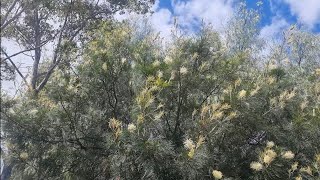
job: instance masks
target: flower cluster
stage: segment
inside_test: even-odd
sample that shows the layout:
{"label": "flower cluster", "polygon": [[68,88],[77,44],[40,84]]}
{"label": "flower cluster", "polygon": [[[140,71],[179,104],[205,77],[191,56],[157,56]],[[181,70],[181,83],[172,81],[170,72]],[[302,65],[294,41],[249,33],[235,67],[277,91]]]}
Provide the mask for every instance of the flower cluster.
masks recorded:
{"label": "flower cluster", "polygon": [[180,74],[182,75],[186,75],[188,73],[188,69],[185,67],[181,67],[180,70]]}
{"label": "flower cluster", "polygon": [[296,156],[295,155],[292,151],[287,151],[282,154],[282,158],[287,159],[292,159]]}
{"label": "flower cluster", "polygon": [[112,118],[111,120],[110,118],[109,125],[110,129],[114,132],[115,139],[119,139],[117,138],[120,136],[122,132],[122,123],[118,120],[114,118]]}
{"label": "flower cluster", "polygon": [[20,158],[23,160],[27,160],[29,156],[27,152],[23,152],[20,154]]}
{"label": "flower cluster", "polygon": [[132,133],[136,130],[136,126],[134,124],[130,123],[128,126],[128,128],[127,128],[130,133]]}
{"label": "flower cluster", "polygon": [[183,143],[185,148],[189,151],[188,154],[188,156],[191,160],[194,156],[196,148],[197,149],[204,143],[205,139],[202,135],[200,135],[196,144],[194,142],[192,139],[188,138],[183,142],[185,143]]}
{"label": "flower cluster", "polygon": [[241,90],[238,94],[238,99],[242,99],[246,96],[247,92],[245,90]]}
{"label": "flower cluster", "polygon": [[217,180],[224,178],[223,177],[223,176],[222,172],[217,170],[213,170],[212,173],[213,177]]}

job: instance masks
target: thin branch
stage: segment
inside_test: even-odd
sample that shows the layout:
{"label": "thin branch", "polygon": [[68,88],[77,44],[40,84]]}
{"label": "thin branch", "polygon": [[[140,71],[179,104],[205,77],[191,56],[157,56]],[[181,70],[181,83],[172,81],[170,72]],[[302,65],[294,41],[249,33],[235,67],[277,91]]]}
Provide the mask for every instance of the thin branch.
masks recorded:
{"label": "thin branch", "polygon": [[7,60],[8,59],[16,56],[25,52],[31,51],[43,46],[48,42],[51,40],[47,40],[49,41],[44,42],[41,44],[39,46],[27,49],[21,51],[13,54],[9,56],[8,56],[2,60]]}
{"label": "thin branch", "polygon": [[19,69],[8,55],[1,47],[2,54],[3,53],[7,58],[3,60],[3,61],[7,59],[8,60],[9,60],[12,65],[23,80],[28,86],[28,82],[27,82],[25,77],[23,75]]}
{"label": "thin branch", "polygon": [[35,92],[38,92],[44,87],[48,80],[50,76],[53,72],[53,71],[55,68],[59,63],[59,61],[58,61],[54,64],[53,64],[47,72],[44,79],[43,79],[39,85],[35,90],[37,91]]}
{"label": "thin branch", "polygon": [[178,87],[179,91],[178,92],[178,97],[177,102],[178,100],[178,105],[176,115],[176,121],[175,126],[173,131],[175,136],[180,125],[180,117],[182,102],[181,92],[182,90],[181,75],[179,71],[179,76]]}
{"label": "thin branch", "polygon": [[216,86],[206,95],[206,96],[202,101],[199,106],[200,109],[202,106],[215,91],[216,91],[220,84]]}
{"label": "thin branch", "polygon": [[53,63],[47,72],[44,79],[43,79],[39,85],[36,89],[35,88],[36,92],[39,92],[43,88],[49,79],[49,78],[53,72],[56,66],[60,63],[60,59],[58,59],[58,52],[59,52],[62,39],[62,35],[64,30],[65,29],[69,14],[69,12],[65,17],[63,26],[60,32],[58,41],[54,54],[53,61],[52,61]]}
{"label": "thin branch", "polygon": [[2,30],[2,26],[7,19],[9,15],[9,14],[13,9],[17,3],[18,1],[19,0],[15,0],[9,8],[6,13],[2,18],[1,21],[1,28]]}
{"label": "thin branch", "polygon": [[5,23],[1,25],[1,30],[3,31],[11,22],[15,20],[23,13],[25,9],[23,8],[18,12],[9,20],[5,22],[3,22]]}

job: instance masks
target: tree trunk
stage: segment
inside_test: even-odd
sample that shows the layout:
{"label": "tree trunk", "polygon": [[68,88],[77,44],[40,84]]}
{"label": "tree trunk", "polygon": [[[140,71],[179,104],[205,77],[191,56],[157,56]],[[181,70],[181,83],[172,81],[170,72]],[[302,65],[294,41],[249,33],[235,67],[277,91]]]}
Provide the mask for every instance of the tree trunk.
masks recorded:
{"label": "tree trunk", "polygon": [[34,92],[36,89],[38,77],[38,70],[41,57],[41,46],[40,48],[41,38],[40,22],[38,10],[39,9],[35,9],[34,12],[34,29],[35,47],[36,47],[34,51],[35,53],[33,66],[32,70],[31,87]]}

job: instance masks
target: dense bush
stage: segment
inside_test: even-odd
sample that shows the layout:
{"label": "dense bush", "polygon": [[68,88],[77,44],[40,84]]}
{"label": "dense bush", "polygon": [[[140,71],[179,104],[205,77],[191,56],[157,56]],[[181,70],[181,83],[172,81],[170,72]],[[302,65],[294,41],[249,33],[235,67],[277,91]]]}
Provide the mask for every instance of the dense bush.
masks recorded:
{"label": "dense bush", "polygon": [[[6,147],[5,162],[12,167],[11,178],[16,179],[318,179],[320,171],[320,107],[320,85],[319,58],[308,64],[307,60],[301,64],[297,64],[289,50],[284,63],[279,55],[270,60],[252,58],[255,54],[249,49],[230,52],[218,33],[205,26],[196,36],[190,37],[173,34],[173,41],[163,49],[161,39],[151,31],[147,33],[138,33],[127,24],[102,23],[100,27],[89,34],[90,39],[82,57],[73,62],[74,66],[62,66],[55,72],[43,91],[36,95],[26,92],[13,100],[3,94],[1,106],[1,117],[4,142]],[[288,43],[288,48],[295,46]]]}

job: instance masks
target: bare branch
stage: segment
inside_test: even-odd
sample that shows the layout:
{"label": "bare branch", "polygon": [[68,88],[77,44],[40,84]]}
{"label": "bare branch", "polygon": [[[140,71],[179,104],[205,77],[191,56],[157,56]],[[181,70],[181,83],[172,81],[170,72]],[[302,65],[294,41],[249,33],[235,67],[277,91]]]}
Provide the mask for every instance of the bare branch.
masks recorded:
{"label": "bare branch", "polygon": [[37,48],[41,47],[45,45],[51,40],[53,39],[48,39],[48,40],[42,43],[38,46],[23,50],[19,52],[13,54],[9,56],[8,56],[2,60],[6,60],[13,57],[26,52],[34,50]]}
{"label": "bare branch", "polygon": [[43,88],[49,79],[49,78],[53,72],[56,66],[60,63],[60,59],[58,59],[58,52],[60,51],[60,47],[62,39],[63,32],[66,26],[67,21],[68,19],[69,13],[68,13],[65,18],[63,26],[60,32],[58,42],[55,50],[53,59],[52,63],[53,63],[47,72],[44,78],[37,88],[35,89],[37,93],[38,92]]}
{"label": "bare branch", "polygon": [[26,84],[28,84],[28,82],[27,82],[25,77],[23,75],[19,69],[8,55],[5,51],[1,48],[2,53],[5,55],[7,60],[9,60],[12,65],[17,72]]}
{"label": "bare branch", "polygon": [[5,21],[1,22],[1,30],[3,31],[10,23],[18,18],[24,11],[25,10],[24,7],[18,12],[16,12],[16,13],[12,18],[7,21],[3,20]]}
{"label": "bare branch", "polygon": [[10,13],[13,9],[17,3],[18,1],[19,0],[15,0],[9,8],[4,16],[2,17],[1,22],[1,28],[2,30],[2,26],[7,19]]}

